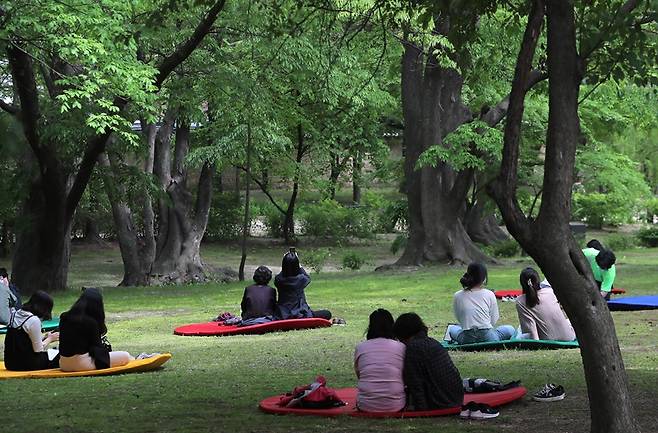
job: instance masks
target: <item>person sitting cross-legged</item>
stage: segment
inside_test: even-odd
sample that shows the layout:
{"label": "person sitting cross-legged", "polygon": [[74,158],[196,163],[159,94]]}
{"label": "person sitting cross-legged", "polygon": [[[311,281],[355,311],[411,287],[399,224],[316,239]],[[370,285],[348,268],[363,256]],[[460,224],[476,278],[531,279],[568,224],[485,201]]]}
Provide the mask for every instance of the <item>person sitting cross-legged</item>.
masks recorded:
{"label": "person sitting cross-legged", "polygon": [[451,338],[459,344],[506,340],[511,339],[515,334],[515,328],[509,325],[495,327],[499,317],[499,312],[497,302],[493,292],[485,288],[487,277],[487,271],[485,265],[478,263],[471,263],[468,267],[466,272],[460,280],[463,289],[455,293],[453,301],[453,311],[460,325],[450,325],[448,331]]}
{"label": "person sitting cross-legged", "polygon": [[241,304],[241,317],[244,323],[247,321],[252,324],[269,322],[274,319],[276,307],[276,290],[268,285],[272,277],[272,272],[267,266],[259,266],[255,271],[253,276],[254,284],[245,288]]}

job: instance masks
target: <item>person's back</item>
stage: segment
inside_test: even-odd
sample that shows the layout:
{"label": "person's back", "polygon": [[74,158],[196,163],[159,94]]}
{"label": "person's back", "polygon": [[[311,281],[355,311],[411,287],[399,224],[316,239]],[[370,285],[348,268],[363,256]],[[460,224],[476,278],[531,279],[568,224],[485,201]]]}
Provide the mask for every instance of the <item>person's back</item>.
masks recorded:
{"label": "person's back", "polygon": [[616,258],[612,251],[603,249],[604,250],[598,250],[594,248],[585,248],[582,251],[590,265],[593,276],[603,296],[607,299],[609,299],[610,295],[616,275],[616,270],[615,266]]}
{"label": "person's back", "polygon": [[306,300],[304,289],[310,284],[310,278],[302,268],[301,273],[293,276],[284,276],[280,273],[275,278],[275,285],[278,292],[278,296],[276,312],[277,317],[283,319],[313,317],[313,313]]}
{"label": "person's back", "polygon": [[396,320],[394,328],[395,334],[406,346],[403,376],[407,391],[407,410],[427,410],[461,406],[463,402],[463,383],[459,372],[450,357],[446,349],[436,340],[427,336],[427,328],[419,317],[414,313],[404,313]]}
{"label": "person's back", "polygon": [[367,340],[357,344],[354,355],[354,366],[358,381],[357,406],[361,411],[376,412],[394,412],[402,410],[405,406],[406,399],[403,378],[403,371],[405,348],[404,344],[394,339],[393,334],[393,317],[387,310],[379,309],[371,313],[368,331]]}
{"label": "person's back", "polygon": [[524,334],[528,334],[528,338],[534,339],[566,341],[573,341],[575,338],[575,333],[570,322],[565,316],[555,295],[552,288],[549,283],[545,281],[539,284],[539,289],[537,293],[538,302],[534,307],[530,307],[527,295],[523,294],[516,299],[516,307],[522,331]]}
{"label": "person's back", "polygon": [[495,326],[499,316],[496,298],[493,292],[485,288],[476,288],[478,289],[460,290],[454,294],[453,305],[455,315],[463,329],[489,329]]}
{"label": "person's back", "polygon": [[243,320],[254,319],[274,316],[276,308],[276,290],[268,285],[272,275],[271,270],[265,266],[261,266],[256,269],[253,279],[256,284],[246,287],[243,296],[241,303],[241,316]]}

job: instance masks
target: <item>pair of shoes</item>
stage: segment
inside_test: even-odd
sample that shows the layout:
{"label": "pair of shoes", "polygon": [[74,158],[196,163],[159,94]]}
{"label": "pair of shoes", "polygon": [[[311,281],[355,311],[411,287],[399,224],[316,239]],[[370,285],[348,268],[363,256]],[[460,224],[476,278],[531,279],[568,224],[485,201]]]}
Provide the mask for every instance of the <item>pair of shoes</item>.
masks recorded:
{"label": "pair of shoes", "polygon": [[495,418],[499,415],[499,411],[491,406],[481,403],[469,402],[467,405],[463,406],[460,414],[460,418],[467,419],[474,419],[478,420]]}
{"label": "pair of shoes", "polygon": [[160,355],[160,353],[149,353],[151,354],[146,353],[142,353],[135,358],[135,359],[139,360],[146,359],[154,357],[158,355]]}
{"label": "pair of shoes", "polygon": [[543,389],[533,395],[533,400],[541,402],[550,402],[562,400],[565,398],[565,393],[564,388],[560,385],[551,384],[544,385]]}
{"label": "pair of shoes", "polygon": [[341,318],[336,317],[332,319],[332,325],[346,325],[346,321],[345,320]]}

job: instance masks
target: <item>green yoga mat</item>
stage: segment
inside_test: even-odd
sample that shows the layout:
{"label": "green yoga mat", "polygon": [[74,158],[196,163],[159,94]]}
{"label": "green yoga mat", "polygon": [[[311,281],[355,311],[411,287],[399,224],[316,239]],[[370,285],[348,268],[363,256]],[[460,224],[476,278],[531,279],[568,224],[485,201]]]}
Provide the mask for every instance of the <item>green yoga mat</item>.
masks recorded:
{"label": "green yoga mat", "polygon": [[580,348],[577,341],[536,340],[529,339],[515,339],[490,342],[470,343],[461,345],[444,341],[441,343],[446,349],[451,350],[474,351],[497,350],[508,349],[533,350],[548,349],[557,349]]}
{"label": "green yoga mat", "polygon": [[[54,319],[42,322],[42,330],[45,331],[51,331],[59,327],[59,318],[54,318]],[[6,334],[7,330],[5,325],[0,325],[0,334]]]}

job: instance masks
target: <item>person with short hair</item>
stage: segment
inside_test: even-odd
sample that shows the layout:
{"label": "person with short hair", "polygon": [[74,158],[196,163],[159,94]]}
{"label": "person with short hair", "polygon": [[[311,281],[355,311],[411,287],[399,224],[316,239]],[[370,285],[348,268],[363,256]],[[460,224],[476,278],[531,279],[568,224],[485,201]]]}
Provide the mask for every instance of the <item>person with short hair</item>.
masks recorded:
{"label": "person with short hair", "polygon": [[463,289],[455,293],[453,301],[453,311],[460,325],[450,325],[448,331],[451,338],[459,344],[506,340],[513,338],[515,334],[515,328],[509,325],[496,326],[499,316],[499,310],[494,293],[485,287],[487,280],[487,268],[481,263],[471,263],[468,267],[466,272],[460,280]]}
{"label": "person with short hair", "polygon": [[255,271],[253,276],[254,284],[245,288],[241,303],[241,314],[242,320],[259,319],[268,317],[272,318],[274,316],[276,307],[276,290],[268,285],[272,277],[272,272],[267,266],[259,266]]}
{"label": "person with short hair", "polygon": [[394,320],[390,312],[380,308],[371,313],[369,317],[369,324],[366,335],[366,341],[357,344],[354,355],[354,368],[358,380],[357,389],[357,406],[359,410],[370,412],[396,412],[402,410],[405,406],[405,389],[402,375],[405,355],[405,345],[395,339],[393,331]]}
{"label": "person with short hair", "polygon": [[50,320],[54,303],[52,297],[44,291],[36,291],[21,308],[12,310],[7,329],[4,345],[4,361],[6,370],[21,371],[30,371],[57,368],[59,356],[54,352],[50,355],[55,355],[52,360],[48,352],[47,346],[59,339],[59,332],[48,332],[44,338],[42,331],[42,320]]}
{"label": "person with short hair", "polygon": [[315,317],[330,320],[332,316],[331,312],[327,310],[311,310],[306,300],[304,289],[310,284],[311,280],[309,275],[300,265],[299,259],[296,253],[293,248],[285,254],[282,260],[282,270],[275,278],[275,285],[278,291],[278,298],[276,312],[275,316],[279,319],[310,318]]}
{"label": "person with short hair", "polygon": [[94,288],[86,288],[70,310],[62,314],[60,318],[60,369],[64,371],[86,371],[126,365],[134,359],[127,351],[112,351],[110,346],[104,339],[107,332],[103,300],[101,290]]}
{"label": "person with short hair", "polygon": [[614,254],[611,250],[605,249],[598,250],[592,247],[590,247],[582,250],[582,251],[589,263],[596,283],[600,291],[600,294],[607,300],[609,300],[616,275],[615,262],[616,264],[616,258]]}
{"label": "person with short hair", "polygon": [[587,242],[586,247],[589,248],[593,248],[599,251],[604,250],[604,248],[600,241],[599,241],[596,239],[591,239],[591,240]]}
{"label": "person with short hair", "polygon": [[540,282],[539,275],[535,269],[528,267],[520,273],[520,282],[523,294],[516,299],[516,307],[522,333],[522,338],[527,338],[535,340],[545,340],[572,341],[576,338],[575,333],[571,324],[564,314],[550,284],[545,280]]}
{"label": "person with short hair", "polygon": [[416,313],[406,313],[399,316],[394,324],[393,331],[398,340],[405,344],[406,348],[403,372],[403,377],[407,392],[407,410],[429,410],[462,406],[464,393],[462,380],[458,370],[451,359],[446,349],[436,340],[428,336],[427,327]]}

